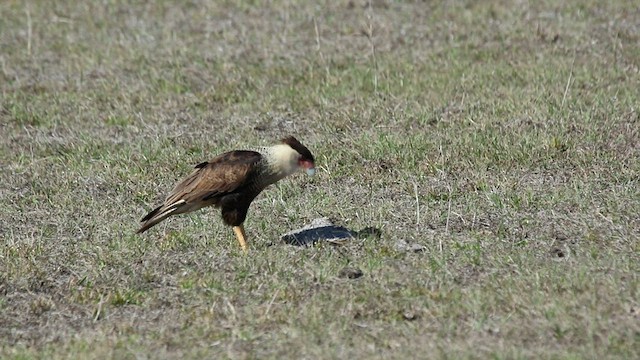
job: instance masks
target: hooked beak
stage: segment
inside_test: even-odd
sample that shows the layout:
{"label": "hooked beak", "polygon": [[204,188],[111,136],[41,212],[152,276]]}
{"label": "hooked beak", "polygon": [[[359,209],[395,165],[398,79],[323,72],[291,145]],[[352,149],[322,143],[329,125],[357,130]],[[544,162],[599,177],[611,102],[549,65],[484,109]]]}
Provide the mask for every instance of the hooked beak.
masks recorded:
{"label": "hooked beak", "polygon": [[309,160],[300,160],[299,162],[299,166],[306,170],[306,173],[311,176],[313,176],[315,173],[315,163]]}

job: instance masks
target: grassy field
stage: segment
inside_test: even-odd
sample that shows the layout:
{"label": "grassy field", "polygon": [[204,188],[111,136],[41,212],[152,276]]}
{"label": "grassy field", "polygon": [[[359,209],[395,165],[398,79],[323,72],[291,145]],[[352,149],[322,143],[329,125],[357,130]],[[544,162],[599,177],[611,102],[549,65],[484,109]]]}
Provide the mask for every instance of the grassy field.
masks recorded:
{"label": "grassy field", "polygon": [[[0,1],[0,238],[0,359],[163,358],[640,358],[640,7],[634,1],[472,1],[414,2],[342,0],[319,2],[288,0],[263,2],[217,1],[44,1]],[[134,235],[139,220],[194,165],[226,150],[268,145],[291,133],[315,152],[319,172],[314,178],[298,174],[265,191],[252,205],[246,225],[251,253],[244,257],[230,229],[222,224],[217,211],[204,211],[168,220],[142,236]],[[371,227],[382,235],[361,237],[341,246],[297,247],[281,243],[278,236],[324,215],[356,232]],[[424,247],[420,253],[401,249],[398,242]],[[346,267],[363,271],[360,278],[344,276]]]}

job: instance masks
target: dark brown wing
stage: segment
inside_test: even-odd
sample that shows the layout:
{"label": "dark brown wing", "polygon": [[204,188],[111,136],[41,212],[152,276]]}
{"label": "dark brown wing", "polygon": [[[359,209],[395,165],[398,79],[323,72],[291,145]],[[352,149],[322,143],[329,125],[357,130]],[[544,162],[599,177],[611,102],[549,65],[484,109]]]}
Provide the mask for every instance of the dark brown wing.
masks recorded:
{"label": "dark brown wing", "polygon": [[251,151],[232,151],[220,155],[206,162],[196,165],[195,170],[185,179],[176,185],[163,204],[150,212],[142,219],[142,225],[137,232],[142,233],[170,216],[197,210],[203,207],[211,205],[217,205],[224,195],[240,191],[246,187],[253,185],[252,180],[259,171],[258,167],[262,159],[261,153]]}
{"label": "dark brown wing", "polygon": [[254,151],[237,150],[222,154],[206,162],[197,165],[195,170],[185,179],[178,184],[168,196],[165,201],[165,205],[177,203],[179,201],[183,201],[189,204],[197,202],[205,201],[213,197],[233,192],[249,184],[257,170],[257,167],[262,159],[262,155]]}

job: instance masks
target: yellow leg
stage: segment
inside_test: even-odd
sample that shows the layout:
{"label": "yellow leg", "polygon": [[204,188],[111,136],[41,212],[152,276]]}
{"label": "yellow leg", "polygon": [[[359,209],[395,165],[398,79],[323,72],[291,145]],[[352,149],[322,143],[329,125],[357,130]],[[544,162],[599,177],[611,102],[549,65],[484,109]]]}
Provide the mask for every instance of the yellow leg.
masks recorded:
{"label": "yellow leg", "polygon": [[233,230],[242,249],[245,254],[247,253],[247,248],[245,231],[244,230],[243,225],[239,225],[241,226],[235,226],[234,225]]}

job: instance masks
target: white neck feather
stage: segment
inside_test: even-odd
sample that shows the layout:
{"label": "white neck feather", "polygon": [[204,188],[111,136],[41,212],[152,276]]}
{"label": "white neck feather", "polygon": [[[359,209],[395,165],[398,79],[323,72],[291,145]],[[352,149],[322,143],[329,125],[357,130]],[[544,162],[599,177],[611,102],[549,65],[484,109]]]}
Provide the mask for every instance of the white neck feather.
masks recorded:
{"label": "white neck feather", "polygon": [[261,152],[265,157],[269,168],[272,173],[278,180],[294,173],[299,169],[298,161],[300,154],[288,145],[284,144],[279,144],[273,146],[264,148]]}

